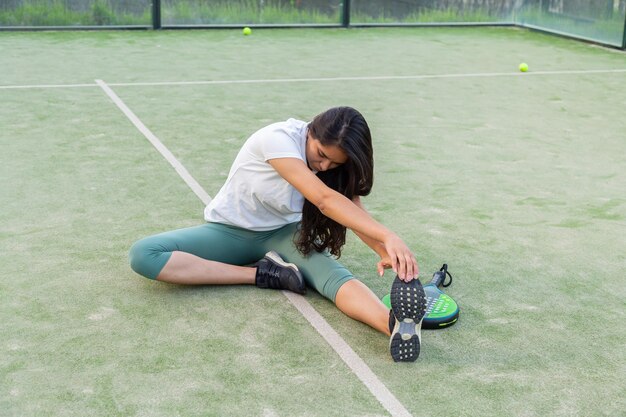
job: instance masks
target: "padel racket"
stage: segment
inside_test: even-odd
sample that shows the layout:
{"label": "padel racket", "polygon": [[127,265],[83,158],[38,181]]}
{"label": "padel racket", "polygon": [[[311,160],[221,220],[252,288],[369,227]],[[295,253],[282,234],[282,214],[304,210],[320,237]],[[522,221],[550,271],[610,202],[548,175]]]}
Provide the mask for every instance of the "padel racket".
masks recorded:
{"label": "padel racket", "polygon": [[[452,276],[447,270],[447,264],[443,264],[442,268],[438,271],[434,273],[431,282],[423,286],[427,301],[426,314],[423,319],[422,324],[422,328],[427,329],[439,329],[448,327],[454,324],[458,320],[459,314],[459,308],[456,302],[449,296],[444,293],[439,287],[448,287],[452,281]],[[382,300],[385,305],[390,308],[390,299],[388,294]],[[445,282],[447,276],[450,278],[448,282]]]}
{"label": "padel racket", "polygon": [[[430,283],[424,285],[424,289],[427,299],[427,311],[422,323],[422,327],[428,329],[436,329],[448,327],[454,324],[458,320],[459,314],[459,308],[456,302],[449,296],[442,292],[439,287],[448,287],[452,282],[452,277],[447,270],[447,264],[443,264],[442,268],[433,274],[433,277]],[[446,283],[446,275],[451,279]]]}

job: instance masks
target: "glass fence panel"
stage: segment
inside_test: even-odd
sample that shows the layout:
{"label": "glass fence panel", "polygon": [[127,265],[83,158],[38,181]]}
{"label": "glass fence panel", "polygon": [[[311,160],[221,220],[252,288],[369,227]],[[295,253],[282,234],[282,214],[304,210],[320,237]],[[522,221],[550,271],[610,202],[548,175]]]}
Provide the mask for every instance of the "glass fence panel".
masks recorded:
{"label": "glass fence panel", "polygon": [[520,2],[516,0],[352,0],[351,23],[372,24],[414,23],[510,23],[514,14],[515,5]]}
{"label": "glass fence panel", "polygon": [[162,0],[162,22],[163,26],[172,25],[206,25],[281,24],[332,24],[339,25],[342,20],[342,4],[340,0],[220,0]]}
{"label": "glass fence panel", "polygon": [[540,28],[617,46],[622,46],[624,39],[624,32],[626,4],[626,0],[525,0],[517,12],[515,19],[517,24]]}
{"label": "glass fence panel", "polygon": [[[350,24],[386,24],[513,23],[625,48],[626,0],[350,0]],[[341,25],[346,21],[343,16],[345,0],[161,0],[161,23],[164,27],[179,25],[308,25]],[[141,26],[152,26],[152,0],[0,0],[0,27],[22,27]]]}
{"label": "glass fence panel", "polygon": [[121,26],[151,25],[152,21],[151,14],[151,0],[0,0],[0,27],[84,26]]}

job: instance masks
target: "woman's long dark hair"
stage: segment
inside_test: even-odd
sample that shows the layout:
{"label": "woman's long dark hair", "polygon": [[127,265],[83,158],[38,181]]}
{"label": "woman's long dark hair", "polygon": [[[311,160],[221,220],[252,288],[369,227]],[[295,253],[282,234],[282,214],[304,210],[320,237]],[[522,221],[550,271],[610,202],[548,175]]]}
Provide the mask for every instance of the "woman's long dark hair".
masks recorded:
{"label": "woman's long dark hair", "polygon": [[[335,168],[325,171],[321,171],[316,174],[327,186],[337,191],[352,200],[354,196],[365,196],[370,193],[373,183],[373,153],[371,136],[369,128],[363,116],[356,110],[350,107],[336,107],[328,110],[316,116],[308,126],[309,135],[318,140],[325,146],[337,146],[347,155],[347,162]],[[328,249],[332,255],[339,257],[346,238],[346,228],[328,217],[322,214],[316,206],[305,199],[302,216],[301,228],[296,240],[296,246],[301,253],[308,255],[313,249],[318,252]]]}

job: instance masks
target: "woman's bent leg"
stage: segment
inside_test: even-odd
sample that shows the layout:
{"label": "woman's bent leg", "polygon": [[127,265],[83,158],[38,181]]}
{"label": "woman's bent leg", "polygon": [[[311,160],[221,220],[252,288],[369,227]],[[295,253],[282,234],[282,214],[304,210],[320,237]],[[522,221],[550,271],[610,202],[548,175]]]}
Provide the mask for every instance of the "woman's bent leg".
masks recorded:
{"label": "woman's bent leg", "polygon": [[213,285],[238,284],[255,284],[255,280],[256,268],[232,265],[214,261],[206,260],[195,255],[186,252],[174,251],[168,261],[160,272],[156,278],[157,280],[176,284],[197,285],[202,285],[206,284]]}
{"label": "woman's bent leg", "polygon": [[148,278],[174,283],[184,284],[254,284],[255,268],[243,267],[263,257],[263,253],[254,242],[254,232],[223,225],[208,223],[203,225],[159,234],[141,240],[134,244],[130,251],[130,263],[134,271]]}

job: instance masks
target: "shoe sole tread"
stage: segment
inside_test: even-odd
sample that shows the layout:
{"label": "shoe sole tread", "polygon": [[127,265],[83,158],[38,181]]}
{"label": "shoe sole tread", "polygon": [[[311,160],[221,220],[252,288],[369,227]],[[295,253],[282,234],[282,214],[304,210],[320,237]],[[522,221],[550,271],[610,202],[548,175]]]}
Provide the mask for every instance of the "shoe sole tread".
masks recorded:
{"label": "shoe sole tread", "polygon": [[415,279],[407,283],[396,277],[393,283],[390,296],[392,309],[394,315],[396,319],[396,324],[390,342],[390,350],[392,358],[396,361],[406,361],[411,362],[416,360],[420,353],[421,343],[421,337],[420,332],[422,319],[425,315],[427,306],[427,302],[423,287],[420,281]]}

